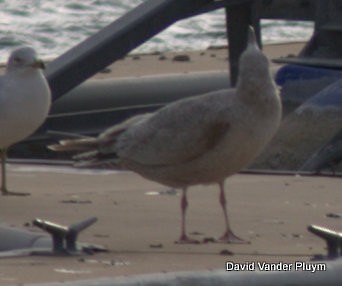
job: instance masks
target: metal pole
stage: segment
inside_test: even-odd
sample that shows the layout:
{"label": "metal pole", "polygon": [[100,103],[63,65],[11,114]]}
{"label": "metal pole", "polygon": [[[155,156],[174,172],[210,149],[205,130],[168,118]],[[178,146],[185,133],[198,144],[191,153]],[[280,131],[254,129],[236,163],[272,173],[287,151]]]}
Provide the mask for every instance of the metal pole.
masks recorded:
{"label": "metal pole", "polygon": [[237,5],[226,7],[226,18],[227,34],[229,49],[230,77],[232,86],[235,86],[237,81],[238,75],[238,65],[240,56],[246,46],[248,34],[248,26],[251,25],[254,27],[258,41],[258,42],[261,47],[260,32],[260,26],[259,19],[257,16],[257,7],[253,1],[248,2],[243,2]]}

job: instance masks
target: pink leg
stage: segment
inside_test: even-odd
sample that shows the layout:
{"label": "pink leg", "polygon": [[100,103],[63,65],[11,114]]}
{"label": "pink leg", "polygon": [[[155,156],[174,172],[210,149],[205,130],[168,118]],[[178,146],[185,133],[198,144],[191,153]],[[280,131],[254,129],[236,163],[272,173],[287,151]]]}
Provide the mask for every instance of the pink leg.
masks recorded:
{"label": "pink leg", "polygon": [[192,239],[189,238],[186,233],[186,213],[188,205],[187,194],[187,188],[184,188],[182,191],[181,204],[180,202],[181,210],[181,233],[180,238],[174,243],[181,244],[195,244],[199,243],[199,241]]}
{"label": "pink leg", "polygon": [[226,204],[226,200],[224,186],[224,182],[223,182],[219,184],[220,192],[219,200],[224,214],[226,229],[224,233],[219,239],[219,241],[223,242],[232,243],[236,243],[243,244],[250,243],[240,238],[233,233],[230,227],[227,210]]}

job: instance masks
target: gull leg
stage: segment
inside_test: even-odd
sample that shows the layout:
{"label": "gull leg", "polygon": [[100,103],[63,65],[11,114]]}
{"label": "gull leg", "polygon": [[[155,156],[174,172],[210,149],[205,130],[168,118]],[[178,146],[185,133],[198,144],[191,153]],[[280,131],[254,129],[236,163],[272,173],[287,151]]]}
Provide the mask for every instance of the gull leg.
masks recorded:
{"label": "gull leg", "polygon": [[199,243],[199,241],[192,239],[189,238],[186,233],[186,211],[188,206],[187,193],[187,188],[183,188],[182,191],[181,204],[180,202],[181,208],[181,233],[180,238],[174,243],[181,244],[195,244]]}
{"label": "gull leg", "polygon": [[1,155],[1,175],[2,179],[1,186],[1,191],[2,195],[22,196],[27,196],[31,194],[27,193],[20,193],[12,192],[8,191],[7,187],[6,172],[6,167],[7,153],[7,149],[2,149],[1,151],[0,149]]}
{"label": "gull leg", "polygon": [[221,206],[224,214],[226,229],[224,233],[219,239],[220,242],[234,243],[239,244],[248,244],[249,242],[242,239],[235,235],[231,229],[228,218],[225,193],[224,186],[224,182],[220,182],[222,183],[219,183],[220,192],[220,196],[219,197]]}

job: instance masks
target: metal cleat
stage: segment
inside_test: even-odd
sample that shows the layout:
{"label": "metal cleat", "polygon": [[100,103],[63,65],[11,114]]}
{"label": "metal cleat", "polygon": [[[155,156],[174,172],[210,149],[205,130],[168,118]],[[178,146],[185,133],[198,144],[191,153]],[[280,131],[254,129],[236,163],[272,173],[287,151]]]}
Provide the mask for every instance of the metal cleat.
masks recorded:
{"label": "metal cleat", "polygon": [[307,230],[325,240],[327,244],[328,251],[327,258],[330,259],[334,259],[339,257],[342,256],[342,233],[323,227],[315,225],[310,225]]}
{"label": "metal cleat", "polygon": [[64,253],[71,254],[78,252],[77,245],[77,238],[79,233],[93,224],[97,221],[97,217],[92,217],[77,223],[73,224],[68,227],[61,225],[48,221],[40,219],[35,219],[33,222],[34,225],[49,233],[52,237],[52,241],[53,253],[58,254]]}

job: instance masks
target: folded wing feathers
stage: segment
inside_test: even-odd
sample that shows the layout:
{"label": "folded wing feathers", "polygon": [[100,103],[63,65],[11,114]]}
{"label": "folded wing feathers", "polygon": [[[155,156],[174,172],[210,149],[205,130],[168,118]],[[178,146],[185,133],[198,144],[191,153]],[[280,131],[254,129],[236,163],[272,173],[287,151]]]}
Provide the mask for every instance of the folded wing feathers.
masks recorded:
{"label": "folded wing feathers", "polygon": [[[135,116],[127,120],[108,129],[97,137],[93,138],[93,137],[88,138],[74,139],[62,140],[57,144],[52,145],[48,146],[49,149],[55,151],[60,152],[71,151],[80,153],[74,156],[73,159],[78,162],[74,165],[78,167],[101,166],[112,167],[116,167],[116,154],[112,152],[107,152],[111,145],[114,144],[117,139],[118,134],[119,135],[129,127],[151,116],[153,114],[144,114]],[[100,150],[105,151],[107,154],[102,154]]]}
{"label": "folded wing feathers", "polygon": [[73,140],[74,139],[63,140],[59,141],[59,144],[50,145],[47,147],[51,150],[56,151],[84,151],[92,149],[97,147],[99,143],[97,138],[81,138],[83,139],[79,139]]}

